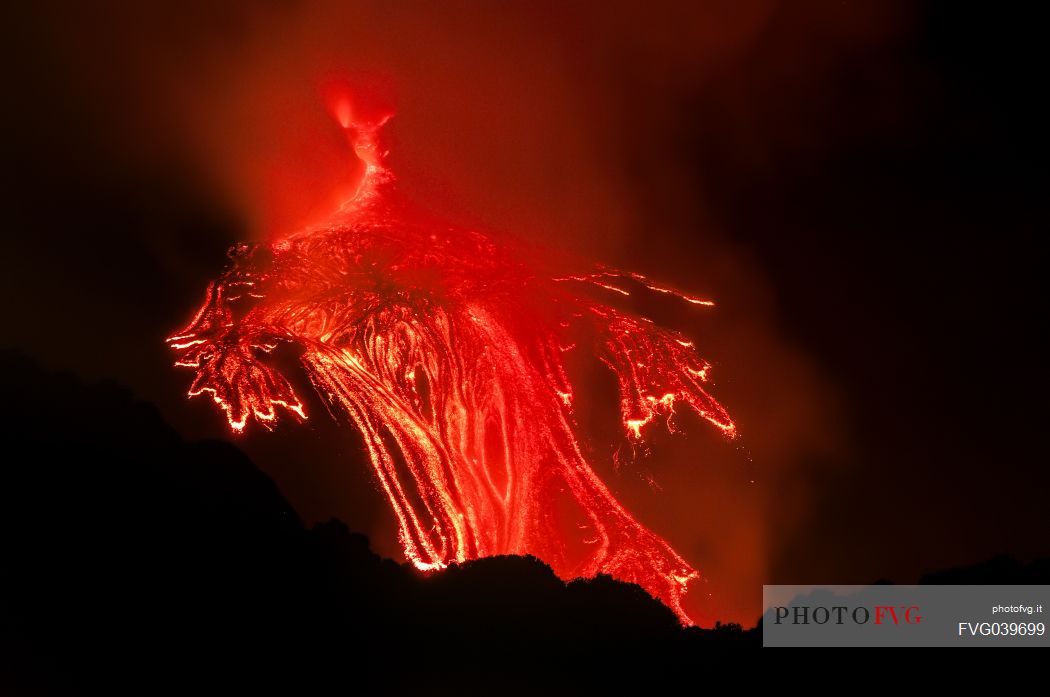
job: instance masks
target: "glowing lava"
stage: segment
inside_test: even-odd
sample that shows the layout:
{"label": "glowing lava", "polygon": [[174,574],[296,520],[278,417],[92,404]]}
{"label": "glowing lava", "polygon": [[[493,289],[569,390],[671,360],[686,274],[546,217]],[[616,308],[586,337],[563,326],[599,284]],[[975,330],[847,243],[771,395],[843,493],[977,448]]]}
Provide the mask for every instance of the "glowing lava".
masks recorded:
{"label": "glowing lava", "polygon": [[397,516],[404,553],[421,570],[490,555],[531,554],[545,561],[564,579],[605,574],[640,585],[690,623],[681,603],[688,584],[699,576],[665,541],[639,524],[615,499],[582,455],[572,410],[573,390],[562,364],[570,330],[581,325],[598,340],[594,350],[617,377],[625,436],[638,443],[657,419],[669,422],[677,406],[684,404],[732,438],[736,428],[724,409],[704,390],[710,368],[685,337],[588,297],[606,290],[621,294],[644,288],[703,306],[711,303],[659,285],[640,275],[606,270],[556,278],[539,276],[488,238],[476,232],[416,223],[391,203],[394,180],[377,145],[377,127],[352,123],[349,113],[339,117],[365,170],[357,194],[325,222],[268,245],[232,247],[228,269],[207,290],[206,300],[190,324],[167,341],[180,354],[176,364],[197,370],[189,395],[209,394],[225,413],[234,431],[242,431],[252,417],[268,427],[277,421],[279,407],[300,420],[307,415],[292,383],[266,360],[280,343],[295,343],[313,386],[334,412],[348,418],[361,433],[376,476]]}

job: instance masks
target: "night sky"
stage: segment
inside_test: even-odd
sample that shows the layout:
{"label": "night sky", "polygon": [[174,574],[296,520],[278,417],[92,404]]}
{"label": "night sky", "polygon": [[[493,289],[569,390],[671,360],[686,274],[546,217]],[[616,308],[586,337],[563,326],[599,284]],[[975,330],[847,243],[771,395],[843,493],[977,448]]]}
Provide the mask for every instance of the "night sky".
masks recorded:
{"label": "night sky", "polygon": [[[698,422],[686,422],[687,435],[658,440],[653,457],[624,472],[598,468],[620,499],[710,578],[730,620],[756,616],[761,583],[914,582],[922,573],[1011,553],[1023,560],[1049,553],[1046,499],[1050,479],[1043,455],[1046,371],[1042,353],[1039,238],[1045,232],[1044,65],[1037,17],[974,2],[716,2],[605,7],[534,3],[397,3],[280,2],[254,3],[162,2],[131,10],[116,2],[76,9],[52,3],[3,10],[5,221],[3,346],[19,348],[48,368],[125,383],[188,438],[231,438],[218,411],[204,400],[185,400],[190,373],[175,370],[162,339],[189,319],[235,240],[265,240],[317,217],[354,176],[353,162],[319,95],[328,80],[347,78],[369,103],[398,112],[389,127],[392,165],[406,194],[441,218],[642,273],[717,301],[716,309],[697,311],[652,299],[634,308],[690,334],[715,366],[713,391],[737,418],[743,439],[729,445]],[[393,516],[373,483],[357,437],[314,409],[315,419],[236,439],[307,521],[339,517],[385,554],[399,559]],[[599,457],[609,452],[602,401],[609,380],[593,375],[582,415],[596,436],[586,446]]]}

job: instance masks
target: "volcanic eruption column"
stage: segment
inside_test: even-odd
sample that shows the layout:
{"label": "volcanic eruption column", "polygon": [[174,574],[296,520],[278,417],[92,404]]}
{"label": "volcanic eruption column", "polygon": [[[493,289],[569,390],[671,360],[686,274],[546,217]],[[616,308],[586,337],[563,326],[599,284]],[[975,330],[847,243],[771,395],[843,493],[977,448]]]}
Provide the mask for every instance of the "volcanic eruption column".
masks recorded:
{"label": "volcanic eruption column", "polygon": [[557,277],[539,275],[480,233],[414,222],[392,201],[394,180],[376,140],[380,124],[354,124],[346,107],[337,115],[365,169],[357,192],[325,222],[265,245],[235,245],[225,272],[208,287],[205,302],[188,326],[167,340],[179,356],[176,364],[197,371],[189,395],[210,394],[238,433],[252,417],[267,427],[277,422],[279,406],[298,419],[306,419],[304,404],[286,377],[265,359],[281,343],[294,341],[313,386],[335,414],[343,414],[360,430],[376,477],[397,516],[400,541],[409,560],[424,571],[489,555],[531,554],[547,562],[562,579],[605,574],[642,586],[690,624],[681,602],[689,583],[700,575],[661,538],[643,527],[612,495],[581,454],[573,412],[573,390],[562,364],[570,330],[584,324],[598,357],[617,375],[625,437],[637,444],[652,421],[661,420],[673,429],[674,408],[684,404],[732,438],[736,428],[723,407],[705,391],[709,367],[684,336],[587,297],[586,288],[627,295],[635,288],[670,294],[695,305],[713,304],[659,285],[640,275],[599,268],[583,274]]}

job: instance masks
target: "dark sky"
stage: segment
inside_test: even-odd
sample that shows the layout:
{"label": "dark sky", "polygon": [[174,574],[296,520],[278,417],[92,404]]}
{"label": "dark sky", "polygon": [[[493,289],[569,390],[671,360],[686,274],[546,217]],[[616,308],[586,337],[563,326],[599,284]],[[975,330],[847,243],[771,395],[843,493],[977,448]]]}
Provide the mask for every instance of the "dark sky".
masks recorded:
{"label": "dark sky", "polygon": [[[582,6],[542,3],[361,4],[329,3],[157,3],[130,11],[113,2],[80,11],[48,3],[4,12],[5,314],[0,344],[18,347],[47,366],[127,383],[188,437],[229,437],[216,409],[183,399],[189,375],[173,370],[162,339],[189,317],[232,242],[281,233],[321,211],[349,174],[346,149],[317,94],[327,79],[349,77],[374,100],[395,106],[393,165],[409,195],[450,221],[481,226],[641,272],[718,300],[716,311],[699,316],[656,303],[639,309],[697,336],[701,352],[715,362],[716,393],[739,419],[742,447],[728,446],[694,423],[687,439],[670,439],[644,467],[664,486],[662,494],[621,473],[611,485],[640,517],[710,576],[733,617],[751,614],[763,582],[836,583],[915,579],[924,572],[1007,553],[1025,558],[1049,553],[1043,425],[1045,389],[1037,244],[1045,229],[1044,68],[1038,18],[996,6],[951,2],[752,2]],[[239,441],[309,521],[336,515],[371,536],[380,552],[396,555],[391,517],[372,483],[353,435],[320,417],[270,433],[254,431]]]}

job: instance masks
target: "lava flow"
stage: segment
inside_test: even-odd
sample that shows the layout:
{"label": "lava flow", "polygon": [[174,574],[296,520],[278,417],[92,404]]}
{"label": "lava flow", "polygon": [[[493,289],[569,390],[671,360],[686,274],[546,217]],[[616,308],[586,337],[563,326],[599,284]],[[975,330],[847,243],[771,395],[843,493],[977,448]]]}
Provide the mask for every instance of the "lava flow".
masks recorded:
{"label": "lava flow", "polygon": [[219,279],[209,285],[205,302],[188,326],[167,340],[179,356],[176,364],[197,370],[189,395],[210,394],[237,432],[253,419],[269,427],[277,421],[279,408],[298,419],[307,418],[303,400],[271,358],[281,343],[294,343],[313,387],[335,415],[348,419],[360,431],[376,476],[399,522],[399,538],[408,559],[424,571],[494,554],[533,555],[547,562],[563,580],[605,573],[623,581],[637,583],[691,624],[681,604],[689,583],[700,575],[661,538],[644,527],[616,500],[582,455],[573,409],[573,388],[564,369],[563,353],[573,349],[571,330],[596,338],[593,351],[618,377],[624,436],[637,445],[658,420],[669,426],[676,408],[683,404],[732,438],[736,428],[724,408],[704,390],[710,366],[684,336],[593,298],[597,295],[645,290],[671,294],[698,306],[712,303],[666,288],[640,275],[601,269],[565,276],[541,275],[483,234],[416,222],[393,202],[394,180],[377,141],[379,125],[352,124],[347,111],[341,123],[365,169],[357,193],[325,222],[265,245],[238,245],[230,250],[231,262]]}

